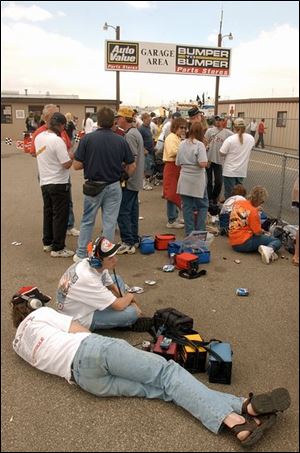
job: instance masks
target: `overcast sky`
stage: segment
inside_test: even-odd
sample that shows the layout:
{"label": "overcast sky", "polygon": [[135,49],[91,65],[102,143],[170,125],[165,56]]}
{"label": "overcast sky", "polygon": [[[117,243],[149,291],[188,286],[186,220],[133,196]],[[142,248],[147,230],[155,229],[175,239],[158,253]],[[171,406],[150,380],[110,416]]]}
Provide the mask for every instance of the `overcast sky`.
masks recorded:
{"label": "overcast sky", "polygon": [[[106,39],[115,39],[115,30],[111,28],[104,32],[103,26],[106,21],[113,26],[120,26],[122,40],[164,43],[217,46],[221,6],[224,10],[222,35],[232,33],[235,38],[231,41],[224,37],[223,46],[232,48],[231,75],[227,78],[220,78],[220,94],[222,99],[261,97],[298,96],[299,38],[298,10],[300,4],[295,1],[228,2],[211,1],[207,2],[189,1],[182,2],[128,1],[103,2],[87,1],[57,2],[1,1],[2,21],[2,90],[16,90],[23,94],[26,88],[29,93],[76,94],[83,98],[115,99],[115,72],[104,71],[104,43]],[[170,101],[195,100],[197,94],[214,97],[215,77],[192,75],[176,75],[129,73],[122,72],[120,76],[121,84],[121,99],[123,104],[144,106],[166,104]]]}

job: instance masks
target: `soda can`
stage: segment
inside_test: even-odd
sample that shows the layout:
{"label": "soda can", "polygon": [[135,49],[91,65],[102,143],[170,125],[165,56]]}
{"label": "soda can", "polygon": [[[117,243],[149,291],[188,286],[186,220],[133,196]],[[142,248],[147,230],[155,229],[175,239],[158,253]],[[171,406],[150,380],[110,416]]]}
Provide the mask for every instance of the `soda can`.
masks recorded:
{"label": "soda can", "polygon": [[164,272],[173,272],[175,270],[175,266],[170,264],[168,265],[164,265],[162,269],[163,269]]}
{"label": "soda can", "polygon": [[170,253],[170,265],[174,265],[175,263],[175,258],[176,254],[174,253]]}
{"label": "soda can", "polygon": [[249,294],[249,290],[246,288],[240,288],[236,289],[236,295],[241,296],[248,296]]}
{"label": "soda can", "polygon": [[146,351],[150,351],[151,349],[151,345],[150,341],[143,341],[142,344],[141,349],[142,347],[142,350]]}

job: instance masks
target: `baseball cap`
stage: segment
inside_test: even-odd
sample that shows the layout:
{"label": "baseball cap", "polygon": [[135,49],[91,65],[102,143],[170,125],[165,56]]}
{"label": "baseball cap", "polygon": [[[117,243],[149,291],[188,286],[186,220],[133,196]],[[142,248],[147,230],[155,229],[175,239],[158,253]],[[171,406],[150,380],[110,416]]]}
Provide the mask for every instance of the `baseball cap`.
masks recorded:
{"label": "baseball cap", "polygon": [[101,238],[98,238],[94,241],[92,254],[96,257],[101,258],[111,257],[115,255],[122,244],[119,244],[121,243],[115,244],[111,243],[108,239],[104,237],[99,237]]}
{"label": "baseball cap", "polygon": [[224,119],[224,118],[218,115],[215,115],[214,118],[216,121],[220,121]]}
{"label": "baseball cap", "polygon": [[54,112],[50,119],[50,124],[66,124],[67,121],[65,115],[59,112]]}
{"label": "baseball cap", "polygon": [[243,118],[237,118],[234,122],[234,126],[237,127],[246,127],[246,126],[245,122]]}
{"label": "baseball cap", "polygon": [[172,119],[181,118],[181,116],[180,112],[174,112],[172,115]]}
{"label": "baseball cap", "polygon": [[136,114],[134,110],[129,107],[121,106],[123,107],[120,107],[116,115],[116,117],[133,118],[134,115]]}
{"label": "baseball cap", "polygon": [[197,108],[199,107],[194,107],[188,110],[188,115],[190,118],[195,116],[200,113],[202,112]]}

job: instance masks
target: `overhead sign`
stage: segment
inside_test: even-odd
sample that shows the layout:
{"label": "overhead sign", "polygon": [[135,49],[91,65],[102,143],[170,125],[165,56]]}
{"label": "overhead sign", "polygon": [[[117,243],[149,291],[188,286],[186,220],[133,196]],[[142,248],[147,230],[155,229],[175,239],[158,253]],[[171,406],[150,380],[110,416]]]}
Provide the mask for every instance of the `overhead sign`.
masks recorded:
{"label": "overhead sign", "polygon": [[114,71],[153,73],[180,74],[189,74],[215,76],[230,76],[230,57],[231,49],[226,48],[186,45],[138,42],[116,41],[111,41],[107,40],[105,43],[105,70]]}

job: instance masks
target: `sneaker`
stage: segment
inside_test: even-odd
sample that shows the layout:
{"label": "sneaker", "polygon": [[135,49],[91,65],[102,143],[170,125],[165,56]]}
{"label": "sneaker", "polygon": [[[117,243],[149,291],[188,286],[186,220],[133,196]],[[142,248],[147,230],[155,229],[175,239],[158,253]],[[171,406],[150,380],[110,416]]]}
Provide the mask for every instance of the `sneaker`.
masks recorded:
{"label": "sneaker", "polygon": [[74,253],[73,260],[75,263],[82,261],[83,258],[78,257],[76,253],[75,255]]}
{"label": "sneaker", "polygon": [[185,225],[183,224],[185,223],[183,218],[179,218],[178,221],[178,223]]}
{"label": "sneaker", "polygon": [[272,262],[278,260],[278,256],[274,251],[271,256],[271,260]]}
{"label": "sneaker", "polygon": [[117,254],[120,255],[127,253],[128,254],[134,254],[136,250],[134,245],[128,245],[124,243],[123,243],[121,247],[118,249]]}
{"label": "sneaker", "polygon": [[73,256],[75,252],[72,251],[65,248],[64,249],[57,251],[51,251],[51,256],[54,257],[59,257],[66,258],[71,257]]}
{"label": "sneaker", "polygon": [[261,254],[262,260],[264,264],[269,264],[272,256],[274,252],[273,248],[268,246],[260,245],[258,248],[258,252]]}
{"label": "sneaker", "polygon": [[167,228],[180,229],[184,228],[184,224],[180,223],[176,221],[175,221],[172,223],[168,222],[166,226]]}
{"label": "sneaker", "polygon": [[145,184],[143,188],[143,190],[150,191],[148,190],[153,190],[153,187],[149,184]]}
{"label": "sneaker", "polygon": [[52,245],[44,245],[43,247],[43,251],[46,252],[51,252],[52,250]]}
{"label": "sneaker", "polygon": [[73,236],[78,237],[80,233],[80,231],[74,228],[70,228],[72,229],[67,229],[67,233],[65,234]]}

